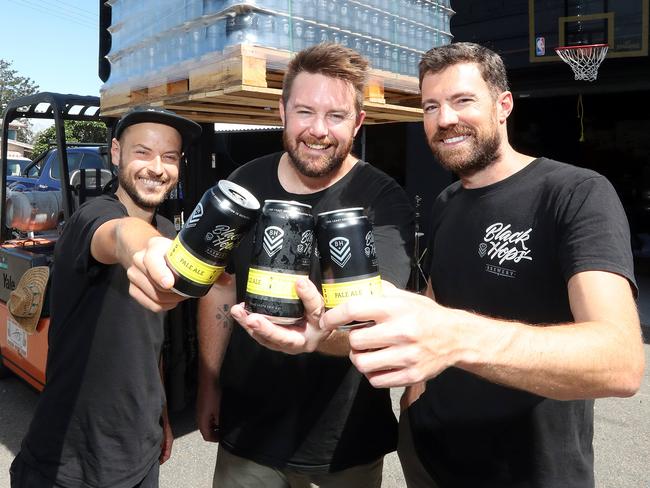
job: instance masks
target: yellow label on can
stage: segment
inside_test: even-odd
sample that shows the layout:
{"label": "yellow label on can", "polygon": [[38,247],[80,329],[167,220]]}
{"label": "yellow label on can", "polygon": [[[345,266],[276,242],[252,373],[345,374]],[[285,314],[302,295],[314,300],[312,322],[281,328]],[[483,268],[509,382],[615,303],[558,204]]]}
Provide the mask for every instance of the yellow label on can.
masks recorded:
{"label": "yellow label on can", "polygon": [[225,267],[211,265],[204,262],[194,256],[188,251],[184,247],[177,236],[167,254],[167,258],[170,265],[181,275],[192,282],[203,285],[211,285],[224,272]]}
{"label": "yellow label on can", "polygon": [[275,298],[299,300],[299,298],[296,292],[295,285],[296,280],[306,275],[300,275],[274,272],[253,268],[249,268],[246,292],[256,295]]}
{"label": "yellow label on can", "polygon": [[326,308],[332,308],[345,302],[354,297],[380,295],[382,294],[381,280],[380,276],[377,276],[369,278],[345,282],[335,283],[322,283],[323,296]]}

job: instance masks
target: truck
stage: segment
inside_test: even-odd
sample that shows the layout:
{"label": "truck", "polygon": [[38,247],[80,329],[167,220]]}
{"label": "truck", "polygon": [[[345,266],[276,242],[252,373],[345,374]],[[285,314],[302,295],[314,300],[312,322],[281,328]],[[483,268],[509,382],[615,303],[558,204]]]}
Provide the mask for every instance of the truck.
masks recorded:
{"label": "truck", "polygon": [[[26,330],[14,319],[7,306],[11,294],[26,271],[37,266],[51,266],[53,251],[62,225],[83,201],[101,193],[104,187],[112,178],[108,158],[100,157],[101,149],[71,148],[66,142],[64,124],[66,120],[101,121],[107,124],[107,141],[112,120],[99,116],[99,98],[44,92],[12,100],[3,113],[2,144],[0,148],[0,259],[2,278],[0,284],[0,375],[14,373],[38,390],[42,390],[45,383],[45,370],[48,346],[49,319],[46,290],[42,313],[33,332]],[[43,157],[26,167],[20,177],[8,176],[8,124],[18,118],[54,119],[57,146],[47,151]],[[84,158],[90,154],[88,168],[83,164]]]}
{"label": "truck", "polygon": [[[59,152],[55,143],[51,143],[47,149],[32,161],[27,159],[19,172],[10,170],[15,167],[15,159],[9,159],[6,186],[15,191],[28,191],[32,190],[49,191],[60,191],[61,187],[58,157]],[[69,171],[73,176],[75,171],[82,169],[104,169],[111,172],[107,145],[104,141],[96,143],[68,143],[66,148]]]}

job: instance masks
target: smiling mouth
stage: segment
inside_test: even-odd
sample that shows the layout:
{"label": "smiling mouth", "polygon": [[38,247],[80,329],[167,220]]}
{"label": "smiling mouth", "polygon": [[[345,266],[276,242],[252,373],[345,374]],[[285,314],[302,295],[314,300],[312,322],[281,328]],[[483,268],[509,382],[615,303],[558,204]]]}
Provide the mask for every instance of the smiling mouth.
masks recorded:
{"label": "smiling mouth", "polygon": [[139,181],[144,184],[144,186],[148,188],[155,189],[161,187],[166,183],[162,181],[146,178],[139,178]]}
{"label": "smiling mouth", "polygon": [[304,142],[302,143],[310,149],[315,150],[323,150],[327,149],[332,145],[328,144],[310,143]]}
{"label": "smiling mouth", "polygon": [[443,144],[452,144],[461,142],[469,138],[469,135],[461,135],[453,137],[442,139]]}

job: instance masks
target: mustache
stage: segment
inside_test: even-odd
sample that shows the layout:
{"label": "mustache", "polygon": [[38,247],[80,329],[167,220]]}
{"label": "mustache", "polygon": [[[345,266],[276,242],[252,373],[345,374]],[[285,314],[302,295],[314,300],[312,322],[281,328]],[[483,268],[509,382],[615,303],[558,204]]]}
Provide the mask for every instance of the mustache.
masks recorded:
{"label": "mustache", "polygon": [[335,143],[331,138],[327,137],[325,137],[321,139],[310,137],[304,137],[300,140],[306,144],[317,145],[315,144],[322,145],[334,145]]}
{"label": "mustache", "polygon": [[467,125],[457,125],[453,127],[446,129],[438,129],[435,134],[433,138],[434,141],[437,140],[447,139],[460,136],[471,135],[475,135],[475,130],[471,127]]}

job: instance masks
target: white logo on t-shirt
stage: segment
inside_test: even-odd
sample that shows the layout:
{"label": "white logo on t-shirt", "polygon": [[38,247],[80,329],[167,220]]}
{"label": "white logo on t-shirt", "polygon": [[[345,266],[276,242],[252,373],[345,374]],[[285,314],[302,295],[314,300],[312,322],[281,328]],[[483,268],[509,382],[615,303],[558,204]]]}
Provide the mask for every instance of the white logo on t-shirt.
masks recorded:
{"label": "white logo on t-shirt", "polygon": [[510,224],[505,224],[498,222],[486,228],[484,240],[479,246],[478,252],[481,257],[487,256],[490,260],[497,260],[500,265],[507,261],[518,263],[522,260],[528,260],[532,261],[531,251],[526,244],[530,237],[532,227],[524,231],[512,232]]}

